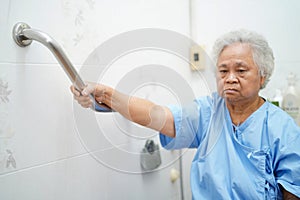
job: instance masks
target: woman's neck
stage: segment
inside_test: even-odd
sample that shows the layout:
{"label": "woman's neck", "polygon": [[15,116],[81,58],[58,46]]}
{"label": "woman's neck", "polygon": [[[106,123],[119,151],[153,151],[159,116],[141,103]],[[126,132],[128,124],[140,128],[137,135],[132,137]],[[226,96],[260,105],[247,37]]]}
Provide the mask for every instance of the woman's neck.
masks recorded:
{"label": "woman's neck", "polygon": [[241,124],[254,112],[262,105],[263,105],[264,101],[261,97],[257,96],[254,100],[245,102],[226,102],[226,105],[229,111],[231,119],[234,125],[239,125]]}

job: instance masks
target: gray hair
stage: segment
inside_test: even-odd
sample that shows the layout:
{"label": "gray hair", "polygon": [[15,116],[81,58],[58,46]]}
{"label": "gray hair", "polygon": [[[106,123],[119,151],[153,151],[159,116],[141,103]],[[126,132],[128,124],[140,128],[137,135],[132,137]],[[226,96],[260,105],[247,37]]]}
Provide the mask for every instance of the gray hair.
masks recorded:
{"label": "gray hair", "polygon": [[261,87],[261,89],[264,88],[269,81],[274,69],[274,58],[272,49],[270,48],[266,39],[261,35],[255,32],[247,30],[242,29],[242,30],[233,31],[226,34],[217,39],[213,47],[212,54],[213,63],[217,63],[219,56],[224,48],[234,43],[244,43],[249,44],[252,49],[253,55],[253,59],[259,69],[260,75],[265,78],[265,82]]}

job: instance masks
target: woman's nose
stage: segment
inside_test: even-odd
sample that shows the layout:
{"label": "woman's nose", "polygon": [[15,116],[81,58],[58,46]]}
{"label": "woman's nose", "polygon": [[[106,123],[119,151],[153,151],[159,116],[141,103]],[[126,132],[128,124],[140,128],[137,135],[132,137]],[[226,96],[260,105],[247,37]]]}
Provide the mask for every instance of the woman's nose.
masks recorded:
{"label": "woman's nose", "polygon": [[230,73],[226,79],[226,82],[230,83],[237,82],[237,78],[235,74],[234,73]]}

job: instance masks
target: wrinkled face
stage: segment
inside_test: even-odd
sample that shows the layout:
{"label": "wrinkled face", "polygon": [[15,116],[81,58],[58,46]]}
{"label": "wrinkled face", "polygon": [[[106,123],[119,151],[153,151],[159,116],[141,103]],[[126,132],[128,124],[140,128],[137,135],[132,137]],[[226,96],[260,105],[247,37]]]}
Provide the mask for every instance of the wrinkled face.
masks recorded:
{"label": "wrinkled face", "polygon": [[225,47],[221,53],[217,62],[217,73],[216,71],[218,92],[220,96],[224,97],[227,101],[231,102],[246,101],[250,101],[258,96],[259,90],[265,79],[261,77],[259,73],[258,68],[253,59],[251,47],[247,44],[239,43],[234,43],[229,46]]}

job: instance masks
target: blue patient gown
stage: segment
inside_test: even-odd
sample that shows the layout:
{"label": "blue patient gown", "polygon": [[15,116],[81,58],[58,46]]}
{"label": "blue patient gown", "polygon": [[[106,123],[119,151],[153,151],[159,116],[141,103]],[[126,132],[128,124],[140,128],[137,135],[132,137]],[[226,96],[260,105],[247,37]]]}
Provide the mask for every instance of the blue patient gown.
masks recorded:
{"label": "blue patient gown", "polygon": [[212,97],[203,97],[194,101],[192,105],[184,107],[169,106],[174,117],[176,133],[176,137],[173,138],[160,134],[161,145],[166,149],[197,148],[197,152],[192,163],[191,170],[191,188],[194,199],[274,199],[282,199],[282,195],[279,187],[279,184],[289,191],[300,198],[300,129],[295,123],[293,119],[287,115],[284,111],[268,102],[265,103],[242,123],[238,126],[234,126],[232,122],[224,100],[218,94],[213,93]]}

